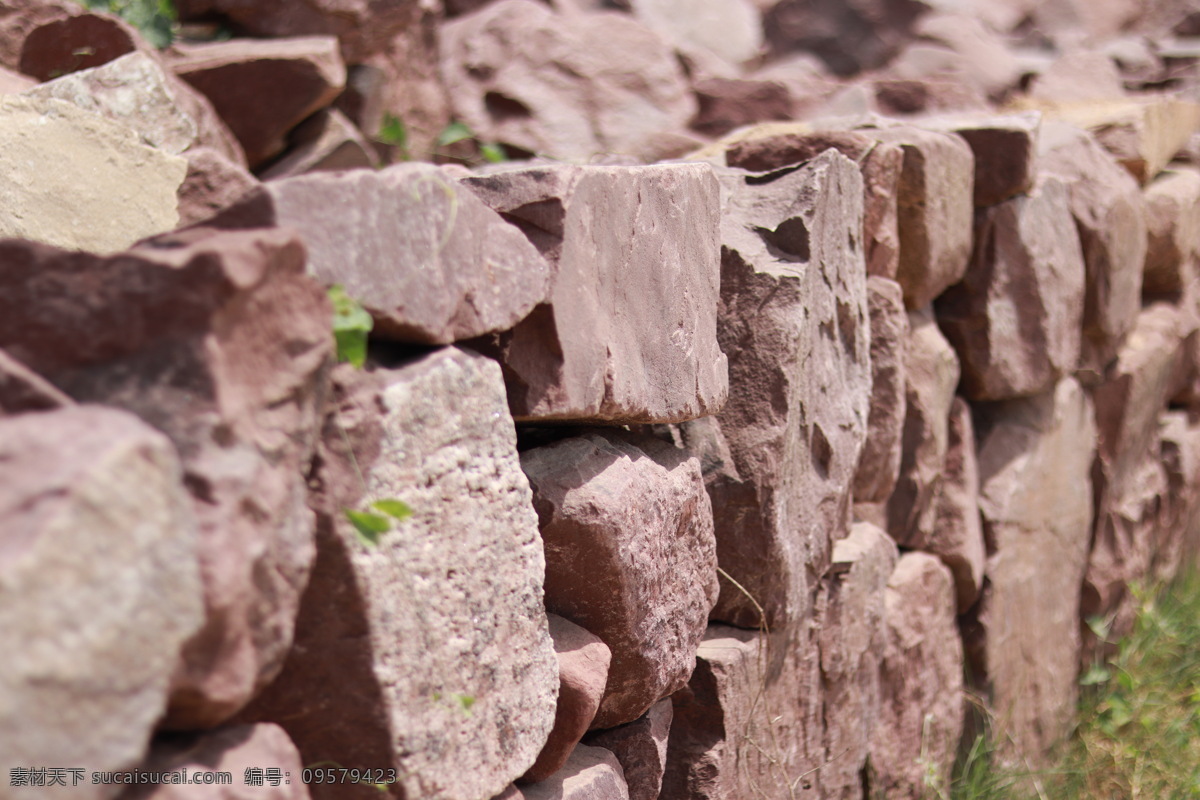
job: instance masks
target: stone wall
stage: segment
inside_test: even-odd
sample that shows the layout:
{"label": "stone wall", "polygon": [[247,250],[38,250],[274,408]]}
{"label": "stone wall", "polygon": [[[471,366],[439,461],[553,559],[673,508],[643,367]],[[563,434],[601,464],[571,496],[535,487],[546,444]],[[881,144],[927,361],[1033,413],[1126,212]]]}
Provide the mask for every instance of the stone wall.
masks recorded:
{"label": "stone wall", "polygon": [[[1042,3],[854,3],[535,0],[257,3],[177,0],[189,39],[157,52],[122,20],[61,0],[0,1],[0,418],[0,785],[0,798],[405,798],[409,800],[713,800],[928,797],[945,788],[972,707],[986,706],[1004,758],[1040,766],[1072,726],[1079,673],[1105,650],[1087,622],[1098,616],[1114,638],[1130,628],[1133,584],[1171,579],[1200,551],[1200,62],[1195,15],[1173,5]],[[234,787],[188,786],[53,785],[60,771],[231,770]],[[365,364],[338,363],[329,288],[338,284],[373,320]]]}

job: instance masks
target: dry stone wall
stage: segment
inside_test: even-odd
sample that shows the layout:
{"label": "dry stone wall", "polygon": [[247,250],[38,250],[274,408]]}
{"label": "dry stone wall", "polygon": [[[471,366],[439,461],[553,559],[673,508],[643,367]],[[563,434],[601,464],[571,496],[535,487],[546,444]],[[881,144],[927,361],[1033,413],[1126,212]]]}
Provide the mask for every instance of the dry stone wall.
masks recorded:
{"label": "dry stone wall", "polygon": [[[901,2],[502,0],[177,0],[183,38],[160,52],[124,21],[66,0],[0,0],[0,358],[0,797],[335,800],[866,800],[942,796],[975,703],[988,707],[1003,757],[1037,766],[1071,728],[1079,675],[1104,648],[1087,622],[1099,616],[1116,636],[1130,627],[1134,585],[1195,568],[1200,556],[1200,57],[1186,3],[1163,2],[1141,17],[1131,3]],[[228,770],[233,785],[53,785],[83,773]],[[366,341],[357,358],[345,347],[355,325]]]}

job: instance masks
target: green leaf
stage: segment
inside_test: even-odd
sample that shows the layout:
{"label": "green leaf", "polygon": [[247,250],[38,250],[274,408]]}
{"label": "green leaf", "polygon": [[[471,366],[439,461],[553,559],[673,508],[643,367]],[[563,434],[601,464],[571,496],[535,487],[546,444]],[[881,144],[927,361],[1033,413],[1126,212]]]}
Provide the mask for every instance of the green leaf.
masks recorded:
{"label": "green leaf", "polygon": [[368,335],[373,327],[373,320],[363,307],[347,294],[341,285],[335,284],[329,288],[327,293],[333,305],[334,311],[333,326],[339,362],[348,362],[361,369],[366,360]]}
{"label": "green leaf", "polygon": [[474,134],[468,126],[458,121],[450,123],[438,136],[437,143],[440,146],[447,146],[463,140],[474,138]]}
{"label": "green leaf", "polygon": [[471,695],[462,693],[454,695],[465,712],[470,712],[477,699]]}
{"label": "green leaf", "polygon": [[373,508],[398,520],[402,521],[412,516],[413,510],[405,502],[392,498],[377,500],[371,504]]}
{"label": "green leaf", "polygon": [[390,530],[392,523],[385,517],[368,512],[361,512],[348,509],[344,509],[344,514],[355,529],[359,538],[365,545],[373,547],[378,545],[382,535]]}
{"label": "green leaf", "polygon": [[375,139],[383,144],[406,149],[407,145],[407,130],[402,120],[394,114],[386,113],[382,125]]}
{"label": "green leaf", "polygon": [[1091,665],[1087,672],[1080,678],[1079,684],[1082,686],[1088,686],[1101,684],[1107,682],[1111,677],[1111,672],[1103,665],[1097,663]]}
{"label": "green leaf", "polygon": [[502,144],[487,143],[480,146],[480,153],[485,160],[490,163],[500,163],[505,162],[509,159],[507,153]]}

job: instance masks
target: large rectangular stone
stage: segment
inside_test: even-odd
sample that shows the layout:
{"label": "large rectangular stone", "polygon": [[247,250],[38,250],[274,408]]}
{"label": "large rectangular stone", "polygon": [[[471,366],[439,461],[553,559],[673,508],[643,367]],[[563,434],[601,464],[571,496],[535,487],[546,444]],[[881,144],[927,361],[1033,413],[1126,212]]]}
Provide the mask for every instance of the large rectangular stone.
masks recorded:
{"label": "large rectangular stone", "polygon": [[519,420],[571,420],[617,422],[674,422],[715,413],[724,405],[728,394],[727,361],[717,344],[716,318],[719,290],[719,188],[707,164],[636,167],[537,166],[464,179],[462,183],[520,228],[551,262],[553,273],[548,299],[512,330],[481,346],[499,358],[505,370],[513,416]]}

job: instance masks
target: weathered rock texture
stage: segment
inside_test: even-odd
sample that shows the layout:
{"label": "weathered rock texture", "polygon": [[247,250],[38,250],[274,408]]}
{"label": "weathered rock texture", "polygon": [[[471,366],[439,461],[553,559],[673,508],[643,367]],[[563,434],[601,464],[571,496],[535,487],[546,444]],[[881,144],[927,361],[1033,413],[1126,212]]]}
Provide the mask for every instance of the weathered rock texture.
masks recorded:
{"label": "weathered rock texture", "polygon": [[924,797],[927,790],[946,791],[963,726],[962,669],[962,645],[956,625],[954,587],[949,571],[935,557],[922,553],[904,553],[888,581],[885,596],[886,630],[881,669],[879,718],[872,736],[867,796]]}
{"label": "weathered rock texture", "polygon": [[457,117],[485,140],[502,142],[532,153],[562,160],[585,160],[597,154],[654,155],[657,134],[684,129],[697,109],[680,66],[667,43],[649,29],[625,15],[608,12],[558,16],[534,0],[501,0],[476,13],[445,23],[440,30],[442,74]]}
{"label": "weathered rock texture", "polygon": [[209,99],[243,148],[250,167],[256,167],[285,150],[285,135],[309,115],[331,103],[346,84],[346,68],[339,55],[337,41],[330,37],[297,37],[285,40],[262,40],[240,39],[213,43],[177,45],[172,49],[169,63],[175,73]]}
{"label": "weathered rock texture", "polygon": [[903,151],[899,145],[879,142],[861,132],[845,131],[814,131],[801,122],[784,125],[763,125],[736,138],[725,151],[726,165],[756,172],[769,172],[810,160],[831,147],[859,164],[863,179],[863,236],[868,274],[894,279],[898,270],[899,248],[896,192],[903,162]]}
{"label": "weathered rock texture", "polygon": [[520,461],[531,482],[546,553],[546,607],[601,637],[613,652],[607,686],[592,728],[606,728],[636,720],[659,700],[685,685],[694,665],[694,656],[718,592],[711,506],[697,460],[658,440],[627,441],[618,434],[596,433],[524,452]]}
{"label": "weathered rock texture", "polygon": [[55,98],[0,97],[0,169],[5,177],[0,183],[0,236],[20,237],[68,248],[110,253],[126,248],[139,239],[172,229],[178,221],[175,194],[186,173],[185,160],[142,144],[132,130]]}
{"label": "weathered rock texture", "polygon": [[673,717],[673,703],[669,697],[656,703],[644,716],[633,722],[610,729],[593,732],[584,739],[586,744],[604,748],[614,753],[621,765],[629,794],[629,800],[657,800],[660,794],[666,762],[669,731]]}
{"label": "weathered rock texture", "polygon": [[826,762],[821,720],[822,711],[818,650],[814,643],[779,653],[770,652],[779,637],[713,624],[696,654],[696,670],[688,686],[673,696],[674,711],[667,753],[661,800],[719,800],[724,798],[765,797],[774,800],[821,797],[819,772]]}
{"label": "weathered rock texture", "polygon": [[545,744],[532,767],[521,779],[526,782],[536,782],[547,779],[561,768],[590,727],[605,693],[612,655],[610,649],[599,637],[555,614],[548,614],[549,630],[558,660],[559,674],[559,688],[554,725]]}
{"label": "weathered rock texture", "polygon": [[1071,212],[1075,219],[1084,256],[1086,275],[1081,366],[1094,375],[1102,374],[1133,324],[1138,312],[1147,239],[1142,198],[1136,182],[1085,132],[1062,124],[1048,123],[1043,126],[1039,147],[1039,158],[1046,172],[1063,178],[1069,185]]}
{"label": "weathered rock texture", "polygon": [[863,786],[862,772],[866,767],[881,708],[880,668],[887,641],[885,622],[885,591],[899,555],[895,544],[884,531],[868,523],[855,523],[847,537],[834,544],[830,568],[823,583],[823,607],[818,624],[820,629],[821,673],[824,688],[825,754],[827,760],[819,773],[822,798],[860,798]]}
{"label": "weathered rock texture", "polygon": [[32,411],[48,411],[73,405],[72,399],[44,378],[0,349],[0,417]]}
{"label": "weathered rock texture", "polygon": [[[339,284],[373,315],[380,337],[406,342],[444,344],[511,328],[546,298],[551,269],[532,244],[469,191],[429,164],[402,164],[381,171],[363,170],[302,176],[265,183],[278,222],[305,232],[309,271],[325,285]],[[343,210],[340,215],[329,214],[331,207]]]}
{"label": "weathered rock texture", "polygon": [[521,792],[526,800],[629,800],[627,787],[622,774],[621,765],[612,753],[602,748],[577,745],[561,770],[543,782],[524,787]]}
{"label": "weathered rock texture", "polygon": [[906,415],[906,354],[909,337],[909,322],[904,307],[901,287],[893,281],[873,275],[867,281],[871,341],[870,354],[872,385],[868,427],[853,485],[854,502],[884,502],[891,495],[899,475],[903,448],[903,433]]}
{"label": "weathered rock texture", "polygon": [[908,309],[921,309],[963,277],[971,251],[974,166],[974,158],[965,141],[956,135],[901,127],[867,131],[882,142],[899,145],[903,151],[903,161],[896,194],[900,252],[896,279],[903,288]]}
{"label": "weathered rock texture", "polygon": [[[176,451],[167,438],[126,412],[92,406],[0,418],[0,642],[8,654],[0,664],[0,745],[6,768],[62,764],[87,770],[121,770],[136,766],[166,705],[172,673],[182,644],[203,622],[202,593],[196,555],[196,528]],[[37,789],[46,798],[114,797],[117,787],[82,784],[77,787],[68,786]]]}
{"label": "weathered rock texture", "polygon": [[1069,207],[1068,190],[1062,181],[1049,177],[1033,193],[1008,200],[985,211],[976,232],[975,252],[964,280],[939,298],[936,307],[939,325],[957,352],[962,366],[962,392],[972,400],[1001,400],[1043,393],[1079,363],[1085,276],[1084,258]]}
{"label": "weathered rock texture", "polygon": [[567,419],[612,422],[674,422],[715,413],[725,404],[728,391],[727,361],[716,339],[716,308],[719,289],[719,188],[707,165],[664,165],[644,167],[580,167],[560,165],[507,171],[462,181],[490,206],[517,224],[552,264],[554,272],[547,302],[488,348],[503,364],[514,418],[521,420]]}
{"label": "weathered rock texture", "polygon": [[[559,674],[542,604],[543,556],[527,481],[520,470],[498,366],[486,358],[445,348],[398,370],[342,371],[337,396],[322,437],[316,496],[318,557],[297,621],[296,642],[280,675],[243,715],[246,719],[279,720],[299,747],[305,763],[321,761],[397,768],[405,796],[466,800],[497,794],[532,765],[553,725]],[[414,510],[371,544],[357,533],[344,510],[368,510],[370,502],[395,498]],[[379,797],[374,787],[313,786],[314,797]]]}
{"label": "weathered rock texture", "polygon": [[[188,773],[223,771],[230,772],[234,782],[228,785],[179,784],[148,785],[131,788],[120,795],[120,800],[241,800],[252,797],[257,800],[309,800],[310,796],[306,783],[302,779],[305,766],[295,746],[281,727],[271,723],[222,728],[206,734],[186,734],[162,737],[152,745],[149,757],[141,767],[145,771],[163,773],[187,769]],[[247,779],[247,770],[257,770],[264,778],[261,786],[252,785]]]}
{"label": "weathered rock texture", "polygon": [[1175,306],[1156,302],[1142,311],[1105,380],[1093,391],[1098,437],[1097,460],[1093,474],[1097,482],[1097,514],[1087,575],[1085,580],[1082,612],[1086,616],[1120,613],[1114,636],[1126,634],[1132,625],[1132,605],[1127,586],[1145,579],[1150,573],[1160,497],[1166,494],[1166,476],[1160,463],[1158,420],[1170,394],[1171,382],[1180,360],[1180,313]]}
{"label": "weathered rock texture", "polygon": [[958,613],[964,613],[974,604],[982,588],[986,554],[979,504],[979,473],[976,443],[970,407],[964,400],[956,396],[951,407],[948,423],[948,445],[941,484],[936,503],[936,518],[933,532],[926,543],[924,550],[939,556],[954,576]]}
{"label": "weathered rock texture", "polygon": [[245,155],[208,100],[166,69],[157,59],[142,51],[135,51],[100,66],[71,73],[39,85],[24,92],[27,97],[60,99],[110,119],[134,130],[145,144],[176,156],[199,146],[214,149],[235,164],[244,165]]}
{"label": "weathered rock texture", "polygon": [[1093,514],[1091,472],[1096,432],[1091,401],[1072,378],[1065,378],[1048,394],[987,407],[979,442],[980,502],[988,545],[987,584],[979,613],[982,641],[972,641],[974,669],[990,689],[998,727],[1007,742],[1004,753],[1039,763],[1059,738],[1068,732],[1076,699],[1076,672],[1079,662],[1079,599],[1087,561]]}
{"label": "weathered rock texture", "polygon": [[926,545],[934,530],[937,514],[936,499],[939,493],[949,443],[948,420],[960,374],[960,367],[953,349],[940,332],[930,313],[909,313],[909,335],[905,353],[906,406],[899,477],[886,505],[886,529],[901,546],[920,549]]}
{"label": "weathered rock texture", "polygon": [[[187,729],[214,725],[229,717],[276,674],[290,645],[295,613],[312,559],[312,518],[302,499],[332,345],[329,304],[320,288],[303,274],[303,249],[294,235],[278,230],[220,232],[199,228],[146,241],[129,252],[108,258],[9,240],[0,249],[0,346],[79,402],[98,402],[126,408],[166,433],[179,450],[199,527],[199,548],[207,617],[204,628],[186,645],[166,724]],[[50,286],[60,297],[87,296],[88,303],[38,302]]]}
{"label": "weathered rock texture", "polygon": [[784,172],[765,183],[740,170],[721,173],[728,197],[722,224],[722,268],[719,339],[730,360],[730,402],[718,417],[738,474],[714,477],[709,486],[716,516],[718,562],[754,599],[726,581],[712,618],[753,628],[765,622],[774,630],[790,626],[810,613],[812,586],[828,562],[830,545],[847,523],[850,490],[867,430],[871,385],[869,360],[870,334],[861,230],[861,180],[853,162],[836,153],[825,153],[799,169]]}
{"label": "weathered rock texture", "polygon": [[1144,295],[1180,295],[1197,276],[1197,266],[1200,261],[1200,172],[1186,167],[1165,172],[1146,187],[1144,194],[1148,239],[1142,289]]}

